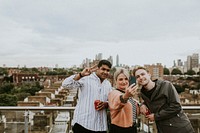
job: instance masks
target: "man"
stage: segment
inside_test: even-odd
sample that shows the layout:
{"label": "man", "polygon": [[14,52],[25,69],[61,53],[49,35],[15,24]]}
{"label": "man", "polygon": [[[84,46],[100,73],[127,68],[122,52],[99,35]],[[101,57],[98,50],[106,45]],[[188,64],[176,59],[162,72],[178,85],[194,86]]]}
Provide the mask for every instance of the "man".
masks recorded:
{"label": "man", "polygon": [[177,92],[175,88],[170,82],[166,81],[158,80],[153,81],[152,82],[150,73],[143,67],[137,67],[133,72],[133,73],[136,78],[138,85],[141,85],[141,95],[144,102],[141,106],[140,108],[140,112],[146,116],[150,121],[155,121],[159,133],[194,133],[194,131],[190,122],[186,115],[184,113],[181,106],[179,97]]}
{"label": "man", "polygon": [[[96,132],[101,133],[106,133],[107,131],[107,114],[106,109],[108,106],[107,97],[108,99],[108,94],[112,89],[112,87],[110,83],[106,78],[109,76],[109,72],[112,66],[112,65],[109,61],[105,60],[101,60],[98,64],[90,68],[86,68],[81,72],[79,74],[73,75],[65,79],[62,84],[63,87],[72,88],[79,88],[79,97],[77,105],[74,113],[73,122],[72,121],[73,128],[72,128],[74,133],[92,133]],[[95,100],[100,100],[100,101],[95,108],[94,104]]]}

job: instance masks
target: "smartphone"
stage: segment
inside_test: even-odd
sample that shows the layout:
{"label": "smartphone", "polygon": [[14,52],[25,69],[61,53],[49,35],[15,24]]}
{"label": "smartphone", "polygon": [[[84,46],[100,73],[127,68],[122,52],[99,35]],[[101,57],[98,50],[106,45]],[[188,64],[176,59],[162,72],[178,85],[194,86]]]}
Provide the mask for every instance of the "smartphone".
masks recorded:
{"label": "smartphone", "polygon": [[136,84],[136,78],[132,76],[130,76],[129,82],[129,86],[130,85],[134,83]]}

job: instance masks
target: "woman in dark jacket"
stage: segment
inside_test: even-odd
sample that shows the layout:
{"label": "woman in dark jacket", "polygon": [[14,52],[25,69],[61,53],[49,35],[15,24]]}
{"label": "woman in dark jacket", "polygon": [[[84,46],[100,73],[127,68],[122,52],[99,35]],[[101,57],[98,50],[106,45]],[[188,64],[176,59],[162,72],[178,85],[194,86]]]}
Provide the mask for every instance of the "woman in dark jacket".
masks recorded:
{"label": "woman in dark jacket", "polygon": [[[133,71],[133,73],[136,78],[138,84],[142,87],[141,91],[141,95],[144,102],[141,106],[140,108],[140,112],[145,115],[151,121],[155,121],[157,126],[157,129],[159,133],[194,133],[194,131],[190,122],[187,116],[183,112],[178,94],[174,86],[168,81],[157,80],[153,81],[151,80],[151,76],[149,72],[143,67],[139,67]],[[150,112],[150,114],[147,114],[148,109]]]}

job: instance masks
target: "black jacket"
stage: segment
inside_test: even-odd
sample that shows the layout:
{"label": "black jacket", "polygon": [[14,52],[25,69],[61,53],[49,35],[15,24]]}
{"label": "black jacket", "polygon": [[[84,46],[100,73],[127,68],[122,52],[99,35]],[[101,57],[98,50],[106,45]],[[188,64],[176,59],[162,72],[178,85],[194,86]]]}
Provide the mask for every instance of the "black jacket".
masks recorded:
{"label": "black jacket", "polygon": [[141,90],[141,95],[144,101],[144,104],[150,109],[151,113],[154,113],[156,125],[159,133],[194,133],[194,131],[188,118],[183,112],[178,94],[174,86],[169,82],[168,81],[156,80],[155,83],[156,83],[156,87],[153,93],[152,94],[150,99],[143,94]]}

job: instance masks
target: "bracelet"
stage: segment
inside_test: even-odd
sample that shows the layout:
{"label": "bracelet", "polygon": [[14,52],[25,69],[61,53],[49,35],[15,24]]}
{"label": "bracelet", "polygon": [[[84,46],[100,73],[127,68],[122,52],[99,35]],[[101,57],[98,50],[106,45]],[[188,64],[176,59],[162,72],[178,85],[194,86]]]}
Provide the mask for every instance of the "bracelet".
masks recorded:
{"label": "bracelet", "polygon": [[123,103],[127,103],[128,99],[124,99],[122,94],[121,96],[120,94],[120,101]]}
{"label": "bracelet", "polygon": [[84,76],[82,75],[80,71],[79,76],[82,77]]}

